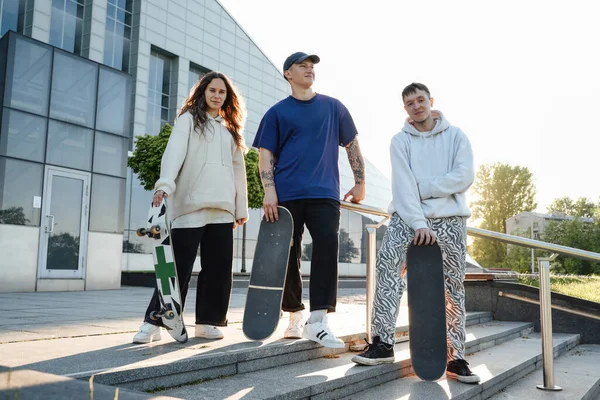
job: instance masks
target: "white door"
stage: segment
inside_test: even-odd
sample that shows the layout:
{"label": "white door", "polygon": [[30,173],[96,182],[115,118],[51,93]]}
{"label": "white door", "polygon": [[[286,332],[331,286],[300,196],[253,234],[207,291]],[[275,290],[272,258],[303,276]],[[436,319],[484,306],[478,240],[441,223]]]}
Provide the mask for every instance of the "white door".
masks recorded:
{"label": "white door", "polygon": [[84,277],[87,245],[90,174],[83,172],[52,166],[46,166],[42,210],[42,218],[39,253],[39,278],[65,278],[76,279]]}

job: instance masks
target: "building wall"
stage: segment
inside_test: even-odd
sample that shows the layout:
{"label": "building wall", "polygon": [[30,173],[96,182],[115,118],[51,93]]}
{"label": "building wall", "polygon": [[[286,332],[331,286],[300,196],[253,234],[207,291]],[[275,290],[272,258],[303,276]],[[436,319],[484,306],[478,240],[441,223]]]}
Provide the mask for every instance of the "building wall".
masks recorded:
{"label": "building wall", "polygon": [[[92,131],[91,190],[86,280],[36,281],[37,273],[27,272],[27,283],[22,283],[25,290],[62,290],[118,287],[119,270],[134,270],[145,264],[150,271],[153,267],[146,260],[152,249],[151,243],[135,236],[135,229],[145,225],[151,193],[144,190],[125,162],[115,162],[122,150],[116,149],[117,155],[112,158],[107,154],[114,151],[113,144],[132,135],[156,134],[164,122],[173,123],[176,113],[195,80],[208,70],[219,70],[230,77],[245,101],[247,112],[245,136],[248,144],[252,143],[262,117],[269,107],[290,94],[289,86],[282,76],[281,67],[273,64],[216,0],[132,0],[124,3],[116,0],[78,0],[81,14],[72,14],[49,1],[18,0],[25,13],[16,26],[19,32],[45,43],[59,43],[68,52],[54,51],[48,62],[54,62],[54,54],[71,59],[69,52],[127,73],[131,75],[126,98],[115,91],[118,85],[99,94],[98,101],[102,98],[112,100],[95,122],[104,126],[89,126],[76,119],[63,118],[67,124],[83,125]],[[13,169],[28,172],[22,182],[29,182],[22,201],[28,216],[29,227],[0,226],[4,229],[17,229],[25,247],[31,249],[38,246],[42,217],[39,209],[31,209],[31,196],[42,197],[43,167],[52,163],[46,159],[46,147],[42,147],[43,158],[34,160],[0,153],[0,182],[4,192],[13,189],[15,178],[7,175],[4,159],[9,159]],[[364,267],[366,244],[364,226],[370,220],[358,214],[342,211],[341,229],[353,243],[350,259],[340,265],[355,264],[359,269]],[[391,195],[389,182],[367,161],[367,203],[385,208]],[[20,104],[14,103],[3,107],[13,113],[28,113],[30,119],[37,119],[64,121],[58,114],[42,113],[27,107],[27,102],[49,110],[51,98],[35,91]],[[246,270],[250,270],[261,214],[261,210],[252,210],[246,236]],[[348,191],[354,182],[344,149],[340,149],[342,192]],[[64,36],[57,42],[57,21],[64,23],[78,21],[74,39]],[[49,89],[53,78],[36,73],[34,81],[24,76],[20,84]],[[242,228],[235,231],[235,271],[242,270]],[[47,139],[49,126],[47,122],[44,129],[31,134],[32,144],[36,146]],[[113,114],[126,111],[123,134],[115,131]],[[82,158],[81,151],[66,147],[70,153],[58,158],[65,160]],[[4,82],[0,78],[0,104],[4,103]],[[160,85],[157,75],[168,78],[168,85]],[[307,231],[302,245],[310,246],[311,238]],[[0,60],[0,76],[4,76],[5,58]],[[0,240],[0,248],[7,248],[13,242]],[[114,73],[118,75],[118,71],[101,68],[100,74]],[[0,264],[0,276],[11,272]],[[103,148],[108,152],[98,158],[96,153]],[[118,257],[117,242],[121,243],[122,255]],[[64,107],[77,108],[64,99]],[[132,151],[134,143],[132,139],[126,147]],[[0,210],[8,202],[0,198]],[[113,224],[114,218],[121,215],[121,221]],[[22,233],[37,230],[38,235]],[[303,260],[303,271],[309,264]]]}
{"label": "building wall", "polygon": [[[130,76],[32,39],[10,32],[0,40],[0,145],[0,254],[7,255],[0,262],[0,291],[80,290],[84,288],[120,288],[120,267],[126,182],[126,158],[131,138],[129,115],[132,83]],[[40,274],[39,255],[47,240],[52,253],[53,277],[58,270],[72,270],[63,260],[79,262],[84,275],[77,279],[49,279]],[[55,221],[56,234],[51,235],[42,233],[49,229],[50,217],[41,213],[51,193],[47,190],[49,167],[61,174],[53,192],[53,209],[63,204],[61,217]],[[81,197],[81,203],[70,209],[71,191],[73,187],[76,195]],[[80,178],[74,186],[70,183],[74,175]],[[74,261],[66,255],[79,254]],[[75,229],[65,228],[74,223]]]}
{"label": "building wall", "polygon": [[35,291],[37,274],[39,234],[39,228],[26,226],[5,225],[0,224],[0,261],[0,293],[5,292],[26,292]]}

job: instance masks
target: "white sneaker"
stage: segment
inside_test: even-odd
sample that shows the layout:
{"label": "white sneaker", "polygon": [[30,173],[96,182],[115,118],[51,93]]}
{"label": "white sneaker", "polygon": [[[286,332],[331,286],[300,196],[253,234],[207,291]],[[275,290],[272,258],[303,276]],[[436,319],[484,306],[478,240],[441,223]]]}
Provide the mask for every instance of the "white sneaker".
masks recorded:
{"label": "white sneaker", "polygon": [[320,344],[325,347],[332,348],[345,348],[345,343],[334,335],[331,331],[328,325],[328,320],[326,315],[322,320],[323,321],[312,323],[308,323],[304,326],[303,335],[304,338],[308,339]]}
{"label": "white sneaker", "polygon": [[224,334],[220,329],[215,326],[202,324],[197,324],[195,327],[195,337],[199,338],[212,339],[224,339]]}
{"label": "white sneaker", "polygon": [[293,312],[289,313],[290,317],[289,325],[284,334],[284,338],[291,339],[301,339],[302,337],[303,328],[304,324],[304,320],[302,311]]}
{"label": "white sneaker", "polygon": [[153,341],[157,341],[162,339],[161,332],[161,327],[145,322],[140,327],[138,332],[133,338],[133,343],[137,343],[142,344],[150,343]]}

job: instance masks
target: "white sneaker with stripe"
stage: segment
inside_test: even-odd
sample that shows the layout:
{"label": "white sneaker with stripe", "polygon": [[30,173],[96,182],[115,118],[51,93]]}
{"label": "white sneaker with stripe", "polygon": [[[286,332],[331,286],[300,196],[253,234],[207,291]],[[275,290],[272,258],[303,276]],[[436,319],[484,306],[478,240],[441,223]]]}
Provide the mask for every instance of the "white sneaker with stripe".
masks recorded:
{"label": "white sneaker with stripe", "polygon": [[328,325],[328,320],[326,315],[320,322],[310,323],[305,323],[303,331],[303,338],[308,339],[320,344],[325,347],[332,348],[345,348],[345,343],[334,335],[331,331]]}

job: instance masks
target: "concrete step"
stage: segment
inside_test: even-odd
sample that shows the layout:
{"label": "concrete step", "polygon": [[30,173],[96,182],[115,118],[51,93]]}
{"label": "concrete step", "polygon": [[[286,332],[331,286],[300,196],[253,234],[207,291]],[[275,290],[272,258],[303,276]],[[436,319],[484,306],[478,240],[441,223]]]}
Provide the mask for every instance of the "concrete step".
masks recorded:
{"label": "concrete step", "polygon": [[[339,335],[347,344],[345,349],[328,349],[307,340],[293,340],[282,339],[281,333],[264,342],[251,342],[242,337],[227,338],[221,341],[209,341],[203,340],[193,345],[187,344],[183,346],[174,342],[162,348],[140,345],[138,351],[112,352],[110,357],[126,357],[130,362],[119,367],[94,368],[93,364],[99,361],[85,356],[92,364],[79,364],[79,373],[66,373],[67,376],[87,380],[93,374],[96,382],[109,385],[144,391],[170,387],[213,379],[222,376],[228,376],[267,369],[347,352],[354,345],[364,345],[365,332],[350,333]],[[467,326],[491,321],[492,315],[488,312],[467,313]],[[408,325],[397,326],[396,335],[399,341],[407,340]],[[133,355],[139,356],[139,361],[131,359]],[[282,321],[281,325],[287,325],[287,321]],[[116,360],[106,360],[109,364]],[[58,364],[51,367],[57,370]],[[189,343],[194,343],[195,339],[191,339]],[[123,338],[113,338],[118,341]],[[63,370],[59,373],[66,374]],[[169,335],[163,332],[163,336]]]}
{"label": "concrete step", "polygon": [[[522,377],[541,367],[542,361],[541,338],[539,333],[534,333],[470,355],[466,357],[472,371],[481,377],[481,383],[477,385],[462,384],[454,380],[442,379],[436,382],[423,382],[414,375],[394,380],[373,388],[349,395],[344,400],[376,399],[381,400],[404,399],[410,398],[410,400],[449,399],[455,400],[486,399],[517,381]],[[557,333],[553,335],[554,356],[557,357],[575,347],[579,341],[579,335]],[[534,387],[528,395],[519,399],[529,399],[532,391],[538,391]]]}
{"label": "concrete step", "polygon": [[[331,354],[321,358],[254,372],[240,373],[234,376],[220,378],[194,385],[188,385],[167,390],[162,394],[189,399],[216,399],[221,398],[267,399],[338,398],[385,382],[407,374],[411,371],[408,342],[404,341],[395,345],[396,363],[370,367],[358,366],[350,360],[355,353]],[[533,323],[493,321],[467,327],[467,340],[466,347],[468,353],[476,352],[528,334],[533,331]]]}
{"label": "concrete step", "polygon": [[600,345],[585,344],[576,347],[554,360],[554,384],[562,388],[562,391],[554,392],[539,391],[536,386],[543,383],[543,372],[541,368],[527,375],[505,389],[490,397],[490,400],[546,399],[561,400],[573,400],[577,399],[588,400],[595,400],[600,399]]}
{"label": "concrete step", "polygon": [[92,399],[147,400],[175,400],[175,398],[161,395],[153,395],[131,391],[126,389],[121,389],[92,382],[87,382],[66,377],[29,370],[13,370],[0,366],[0,400],[24,399],[31,400],[53,400],[76,399]]}

